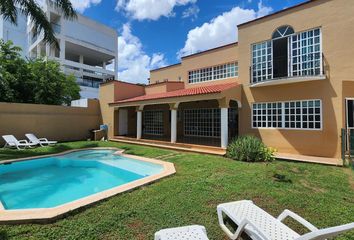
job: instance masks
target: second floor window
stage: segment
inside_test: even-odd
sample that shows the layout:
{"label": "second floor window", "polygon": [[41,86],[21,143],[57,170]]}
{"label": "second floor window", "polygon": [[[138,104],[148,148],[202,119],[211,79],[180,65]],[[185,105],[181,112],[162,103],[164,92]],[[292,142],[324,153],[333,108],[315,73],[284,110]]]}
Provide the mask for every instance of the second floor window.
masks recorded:
{"label": "second floor window", "polygon": [[289,26],[282,26],[275,31],[272,36],[274,39],[252,45],[251,83],[253,84],[264,81],[282,78],[293,77],[320,76],[323,71],[322,57],[321,32],[320,28],[313,29],[298,33],[294,33],[294,30]]}
{"label": "second floor window", "polygon": [[231,62],[233,63],[229,63],[200,69],[191,71],[189,71],[188,76],[189,83],[197,83],[215,80],[219,80],[228,78],[237,77],[238,75],[238,66],[237,62]]}

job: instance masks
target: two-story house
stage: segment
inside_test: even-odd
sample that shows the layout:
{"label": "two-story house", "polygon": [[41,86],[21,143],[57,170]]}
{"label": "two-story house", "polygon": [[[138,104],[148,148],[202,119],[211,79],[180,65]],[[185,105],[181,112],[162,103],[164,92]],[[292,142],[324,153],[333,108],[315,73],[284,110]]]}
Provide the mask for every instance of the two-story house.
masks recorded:
{"label": "two-story house", "polygon": [[314,156],[324,163],[341,158],[341,128],[349,129],[354,127],[354,62],[353,58],[354,52],[354,6],[352,0],[312,0],[238,26],[238,42],[183,57],[180,63],[151,71],[150,82],[147,86],[136,85],[120,82],[112,82],[101,85],[100,96],[104,122],[109,125],[109,135],[111,139],[136,139],[140,142],[162,143],[189,148],[198,145],[207,145],[225,149],[230,140],[236,136],[249,134],[259,136],[265,144],[278,150],[280,156],[293,156],[298,159]]}

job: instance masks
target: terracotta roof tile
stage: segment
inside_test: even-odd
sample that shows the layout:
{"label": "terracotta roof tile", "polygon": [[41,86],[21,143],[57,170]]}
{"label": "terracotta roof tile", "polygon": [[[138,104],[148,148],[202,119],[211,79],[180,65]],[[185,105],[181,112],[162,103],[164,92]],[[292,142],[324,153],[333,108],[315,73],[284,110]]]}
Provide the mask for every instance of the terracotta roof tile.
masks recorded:
{"label": "terracotta roof tile", "polygon": [[157,99],[168,98],[187,96],[206,94],[219,93],[221,92],[237,86],[238,85],[240,84],[236,83],[227,83],[225,84],[211,85],[199,87],[191,88],[187,88],[173,91],[154,94],[144,95],[132,98],[122,100],[111,103],[109,104],[115,104],[131,102],[142,101]]}

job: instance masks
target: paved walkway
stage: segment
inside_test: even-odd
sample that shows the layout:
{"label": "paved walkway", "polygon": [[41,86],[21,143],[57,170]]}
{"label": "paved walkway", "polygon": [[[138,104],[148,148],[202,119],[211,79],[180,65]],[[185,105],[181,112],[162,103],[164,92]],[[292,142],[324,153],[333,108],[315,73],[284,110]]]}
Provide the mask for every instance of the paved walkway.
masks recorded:
{"label": "paved walkway", "polygon": [[[133,144],[157,147],[167,149],[182,151],[201,153],[217,155],[223,156],[227,152],[223,149],[218,147],[181,143],[177,143],[173,144],[169,142],[164,141],[143,139],[137,140],[135,138],[125,137],[116,137],[110,141],[114,141]],[[283,153],[276,153],[276,158],[281,160],[305,162],[322,164],[327,165],[339,166],[343,166],[343,162],[341,159],[333,158],[319,157],[303,155]]]}
{"label": "paved walkway", "polygon": [[132,138],[122,137],[116,137],[112,139],[109,140],[114,141],[128,143],[156,147],[174,150],[192,152],[203,153],[217,155],[223,155],[226,153],[225,149],[220,148],[216,147],[199,145],[180,143],[173,144],[168,142],[155,140],[151,140],[143,139],[137,140]]}

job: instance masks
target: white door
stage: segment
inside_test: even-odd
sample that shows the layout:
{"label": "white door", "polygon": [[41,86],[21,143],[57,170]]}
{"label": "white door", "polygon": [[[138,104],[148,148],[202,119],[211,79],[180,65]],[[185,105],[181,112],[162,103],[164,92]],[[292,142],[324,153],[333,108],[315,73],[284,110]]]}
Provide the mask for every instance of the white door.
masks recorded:
{"label": "white door", "polygon": [[126,109],[119,109],[119,135],[127,135],[128,133],[128,110]]}

